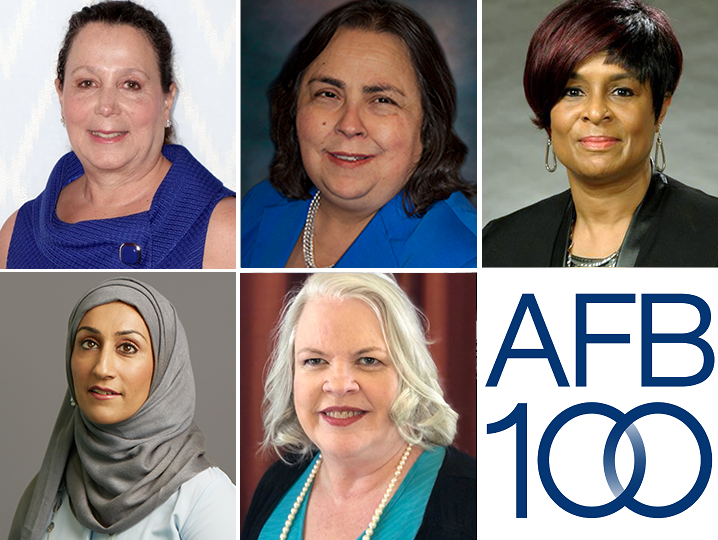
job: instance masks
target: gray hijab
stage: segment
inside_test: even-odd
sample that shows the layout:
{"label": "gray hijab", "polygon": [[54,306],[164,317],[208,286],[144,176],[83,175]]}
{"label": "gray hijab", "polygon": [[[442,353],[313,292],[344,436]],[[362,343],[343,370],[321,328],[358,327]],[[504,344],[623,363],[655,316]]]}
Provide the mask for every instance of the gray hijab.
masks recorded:
{"label": "gray hijab", "polygon": [[[152,287],[130,278],[115,278],[104,282],[89,291],[79,300],[69,319],[66,353],[67,392],[60,409],[40,471],[28,487],[19,504],[10,532],[10,540],[37,540],[44,534],[58,491],[64,480],[74,514],[81,525],[93,531],[107,534],[125,531],[140,521],[170,497],[185,482],[212,465],[205,456],[204,436],[194,422],[195,391],[186,336],[172,304]],[[132,417],[117,424],[101,425],[92,423],[78,407],[71,406],[70,397],[75,398],[70,361],[78,326],[85,313],[95,307],[118,300],[134,307],[143,318],[150,332],[154,357],[154,370],[148,399]]]}

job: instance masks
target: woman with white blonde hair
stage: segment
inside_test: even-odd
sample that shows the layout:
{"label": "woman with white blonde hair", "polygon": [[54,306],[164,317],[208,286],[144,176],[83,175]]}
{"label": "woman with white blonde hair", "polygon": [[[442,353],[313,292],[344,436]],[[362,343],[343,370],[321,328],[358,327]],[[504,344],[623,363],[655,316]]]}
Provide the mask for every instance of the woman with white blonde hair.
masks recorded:
{"label": "woman with white blonde hair", "polygon": [[298,291],[289,296],[275,332],[276,343],[271,356],[265,386],[263,417],[265,436],[262,448],[275,451],[281,458],[265,474],[255,492],[242,532],[241,539],[334,539],[454,539],[476,537],[476,460],[450,446],[455,436],[458,414],[445,402],[434,363],[430,355],[422,317],[391,275],[322,273],[310,276]]}

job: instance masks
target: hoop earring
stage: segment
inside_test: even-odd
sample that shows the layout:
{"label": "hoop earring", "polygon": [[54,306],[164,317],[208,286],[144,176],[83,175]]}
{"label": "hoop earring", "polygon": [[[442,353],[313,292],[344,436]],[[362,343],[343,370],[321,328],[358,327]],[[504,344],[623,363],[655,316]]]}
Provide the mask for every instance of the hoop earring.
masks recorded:
{"label": "hoop earring", "polygon": [[[662,134],[661,132],[662,126],[660,123],[657,136],[654,154],[655,171],[662,173],[666,167],[666,158],[663,144],[662,139]],[[659,149],[660,149],[661,163],[659,166],[658,159]]]}
{"label": "hoop earring", "polygon": [[[552,148],[552,143],[550,137],[548,137],[546,145],[545,162],[545,166],[547,171],[551,173],[555,172],[557,168],[557,163],[556,159],[555,152],[550,152]],[[552,165],[549,165],[549,154],[552,153]]]}

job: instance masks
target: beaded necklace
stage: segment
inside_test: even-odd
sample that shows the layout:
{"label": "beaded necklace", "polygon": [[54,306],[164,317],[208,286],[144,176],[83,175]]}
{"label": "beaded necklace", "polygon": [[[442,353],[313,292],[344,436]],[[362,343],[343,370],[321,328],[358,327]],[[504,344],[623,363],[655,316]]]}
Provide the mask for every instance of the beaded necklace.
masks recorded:
{"label": "beaded necklace", "polygon": [[[370,540],[373,535],[384,509],[390,498],[391,494],[407,460],[412,448],[411,442],[407,447],[403,454],[391,480],[379,505],[375,511],[371,521],[364,533],[362,540]],[[287,540],[288,534],[298,511],[317,473],[322,461],[322,456],[320,454],[290,512],[280,535],[280,540]]]}

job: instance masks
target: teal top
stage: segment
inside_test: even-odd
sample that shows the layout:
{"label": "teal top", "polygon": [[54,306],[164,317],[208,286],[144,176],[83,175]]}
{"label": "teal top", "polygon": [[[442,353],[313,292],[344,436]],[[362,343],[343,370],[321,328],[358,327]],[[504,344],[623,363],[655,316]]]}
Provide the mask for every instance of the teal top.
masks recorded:
{"label": "teal top", "polygon": [[[407,540],[415,537],[422,523],[424,512],[445,454],[445,448],[440,447],[430,450],[424,450],[407,474],[385,508],[372,537],[381,540]],[[316,455],[305,471],[286,493],[265,524],[258,540],[278,540],[285,522],[318,457]],[[287,540],[303,540],[303,533],[310,488],[292,524]],[[357,540],[361,540],[364,535],[363,530]],[[371,516],[367,520],[368,527]]]}

